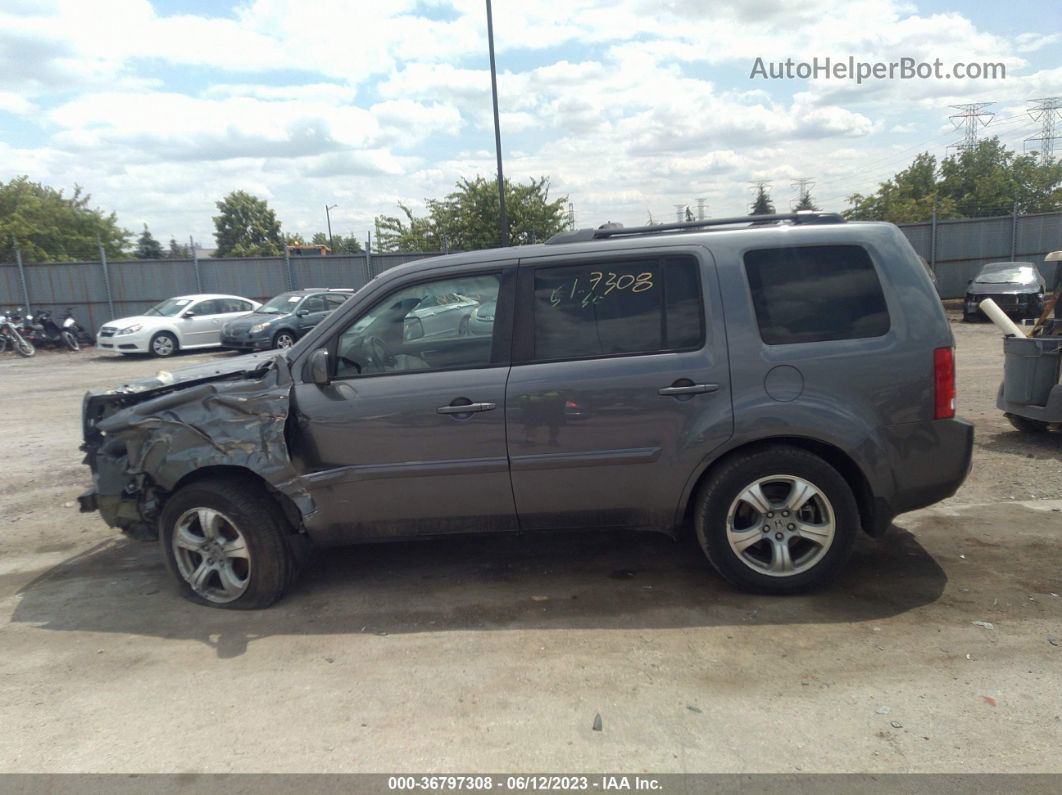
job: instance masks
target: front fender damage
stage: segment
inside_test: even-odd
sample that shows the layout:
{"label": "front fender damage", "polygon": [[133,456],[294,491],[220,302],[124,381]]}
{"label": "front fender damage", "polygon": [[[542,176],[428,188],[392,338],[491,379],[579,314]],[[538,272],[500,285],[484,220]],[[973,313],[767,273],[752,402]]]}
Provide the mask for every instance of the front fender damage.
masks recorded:
{"label": "front fender damage", "polygon": [[133,394],[122,392],[86,397],[86,412],[101,415],[97,420],[86,415],[86,454],[94,476],[94,499],[81,501],[84,509],[97,509],[106,523],[137,537],[154,537],[159,512],[167,497],[184,477],[208,467],[236,467],[257,474],[277,493],[288,499],[279,501],[296,526],[317,511],[313,500],[290,459],[286,432],[292,399],[292,384],[286,360],[278,357],[270,368],[249,377],[245,374],[230,374],[173,389],[161,387]]}

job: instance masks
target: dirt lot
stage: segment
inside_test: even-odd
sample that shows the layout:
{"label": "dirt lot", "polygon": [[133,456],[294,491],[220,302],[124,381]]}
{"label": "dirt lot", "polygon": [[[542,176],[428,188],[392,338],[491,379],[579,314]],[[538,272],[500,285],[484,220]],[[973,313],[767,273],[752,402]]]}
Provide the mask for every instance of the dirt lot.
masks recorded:
{"label": "dirt lot", "polygon": [[692,548],[660,537],[610,534],[451,540],[348,549],[318,559],[291,595],[267,612],[232,613],[193,606],[175,595],[156,546],[118,538],[93,515],[77,514],[74,500],[88,480],[77,449],[81,393],[155,371],[158,363],[82,354],[41,354],[32,361],[0,356],[0,438],[5,439],[0,502],[0,771],[455,771],[723,771],[1062,771],[1062,597],[1062,434],[1026,438],[1011,430],[993,405],[1001,370],[1001,343],[992,325],[957,325],[960,413],[978,423],[974,470],[961,492],[939,507],[901,516],[885,540],[863,539],[843,581],[817,596],[775,599],[735,593],[706,568]]}

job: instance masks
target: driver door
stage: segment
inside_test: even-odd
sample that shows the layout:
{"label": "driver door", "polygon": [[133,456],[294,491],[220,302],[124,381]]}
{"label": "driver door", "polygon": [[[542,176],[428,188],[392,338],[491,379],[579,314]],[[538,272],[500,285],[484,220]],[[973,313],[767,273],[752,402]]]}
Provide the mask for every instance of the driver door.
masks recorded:
{"label": "driver door", "polygon": [[[292,449],[306,476],[319,510],[312,531],[324,542],[463,532],[509,531],[517,528],[507,455],[504,406],[509,361],[516,262],[484,270],[448,271],[446,276],[396,283],[351,318],[328,343],[332,382],[325,387],[308,382],[295,385],[298,425]],[[454,291],[498,304],[492,335],[438,338],[429,336],[415,310],[426,297]]]}

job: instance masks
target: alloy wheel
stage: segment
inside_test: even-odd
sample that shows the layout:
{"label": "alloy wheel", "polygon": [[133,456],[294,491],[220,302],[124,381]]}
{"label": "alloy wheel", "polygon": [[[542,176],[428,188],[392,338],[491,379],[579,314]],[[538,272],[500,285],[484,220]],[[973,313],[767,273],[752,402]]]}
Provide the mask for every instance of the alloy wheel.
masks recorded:
{"label": "alloy wheel", "polygon": [[777,577],[789,577],[805,572],[817,564],[829,550],[835,538],[836,522],[833,508],[823,491],[806,479],[790,475],[780,474],[757,479],[744,488],[732,502],[727,515],[727,539],[731,549],[742,563],[759,573]]}
{"label": "alloy wheel", "polygon": [[227,603],[238,599],[246,590],[250,581],[251,567],[250,551],[243,534],[232,520],[214,508],[198,507],[186,511],[178,518],[172,537],[172,546],[179,574],[198,596],[215,603]]}

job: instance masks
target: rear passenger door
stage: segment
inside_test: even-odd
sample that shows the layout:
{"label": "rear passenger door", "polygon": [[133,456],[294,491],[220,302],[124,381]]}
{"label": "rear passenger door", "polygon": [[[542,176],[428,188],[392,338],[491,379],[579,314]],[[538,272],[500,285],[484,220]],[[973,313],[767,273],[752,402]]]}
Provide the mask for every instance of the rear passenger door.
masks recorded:
{"label": "rear passenger door", "polygon": [[520,261],[514,355],[506,393],[507,435],[514,495],[521,528],[532,530],[579,526],[671,528],[685,484],[709,452],[730,437],[733,428],[728,363],[714,264],[706,250],[686,247],[607,257],[547,257]]}

